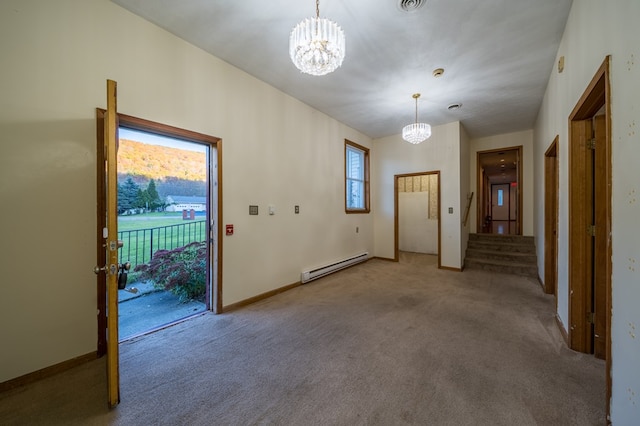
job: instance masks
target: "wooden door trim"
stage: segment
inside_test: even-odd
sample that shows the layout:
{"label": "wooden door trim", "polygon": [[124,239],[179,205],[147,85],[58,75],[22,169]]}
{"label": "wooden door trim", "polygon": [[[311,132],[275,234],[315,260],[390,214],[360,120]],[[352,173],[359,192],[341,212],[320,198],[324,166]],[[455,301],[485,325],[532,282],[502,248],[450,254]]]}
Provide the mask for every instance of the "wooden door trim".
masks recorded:
{"label": "wooden door trim", "polygon": [[[596,264],[594,271],[594,283],[596,283],[593,296],[595,317],[594,322],[594,339],[593,344],[594,354],[597,358],[606,359],[606,336],[608,332],[606,328],[611,319],[606,317],[606,288],[598,283],[606,283],[607,264],[606,255],[603,263],[599,256],[595,258]],[[610,198],[607,197],[610,180],[597,178],[594,184],[594,208],[593,213],[596,226],[593,249],[595,253],[608,253],[610,249],[608,242],[610,231],[607,225],[607,205],[610,205]],[[606,119],[604,115],[596,115],[593,120],[593,133],[596,145],[593,165],[595,177],[600,177],[606,174],[607,169],[605,155],[602,154],[602,145],[606,145]],[[597,227],[605,226],[604,232]],[[597,150],[600,144],[600,151]]]}
{"label": "wooden door trim", "polygon": [[603,147],[599,148],[604,156],[605,176],[606,181],[605,190],[605,224],[596,224],[601,228],[595,232],[605,232],[608,237],[606,250],[605,273],[606,277],[605,288],[606,298],[605,307],[607,315],[606,364],[606,409],[609,416],[612,384],[611,379],[611,262],[612,250],[611,231],[611,121],[610,56],[607,56],[595,74],[587,88],[569,116],[569,259],[569,341],[572,349],[583,352],[590,348],[586,347],[585,331],[588,327],[586,315],[579,315],[587,304],[584,280],[586,275],[584,259],[582,257],[587,241],[585,228],[584,213],[586,206],[586,195],[580,193],[585,189],[583,184],[586,160],[584,142],[580,141],[584,127],[584,120],[591,119],[604,105],[605,115],[605,142]]}
{"label": "wooden door trim", "polygon": [[[101,266],[106,265],[106,253],[103,246],[104,243],[103,230],[106,226],[105,208],[106,184],[104,179],[105,171],[105,151],[104,130],[105,110],[96,107],[96,123],[97,137],[96,141],[97,165],[96,172],[97,216],[96,239],[96,265]],[[106,274],[96,274],[97,302],[97,356],[100,357],[106,354],[106,346],[107,342],[106,331],[107,327],[106,316]]]}
{"label": "wooden door trim", "polygon": [[[216,279],[213,291],[213,302],[211,308],[214,313],[218,314],[223,312],[222,303],[222,260],[223,254],[222,225],[222,140],[216,137],[155,122],[124,114],[118,113],[119,126],[130,128],[201,143],[207,143],[216,149],[217,175],[217,222],[216,226],[217,234],[217,264]],[[106,191],[104,179],[99,178],[104,174],[104,124],[105,110],[101,108],[96,108],[97,128],[97,219],[96,237],[97,247],[97,265],[105,265],[106,259],[103,246],[102,229],[106,226],[104,215],[105,206],[104,201],[104,195]],[[106,283],[104,274],[98,274],[97,279],[97,295],[98,315],[97,324],[98,330],[97,353],[99,357],[106,353]]]}
{"label": "wooden door trim", "polygon": [[[219,314],[223,312],[222,297],[222,246],[223,242],[222,237],[222,169],[222,142],[221,138],[160,123],[124,114],[118,114],[120,122],[120,126],[153,133],[173,138],[177,138],[201,144],[207,144],[216,149],[217,177],[217,194],[209,193],[209,201],[216,195],[217,197],[216,225],[217,235],[217,265],[216,278],[213,282],[213,297],[211,308],[214,313]],[[207,191],[211,191],[210,185],[208,185]],[[214,164],[208,164],[209,168]],[[211,256],[211,262],[215,261]]]}
{"label": "wooden door trim", "polygon": [[587,320],[587,315],[591,308],[591,286],[586,284],[591,282],[592,259],[591,238],[588,234],[588,228],[592,220],[589,209],[591,208],[591,193],[587,180],[590,173],[590,166],[587,156],[591,153],[587,147],[587,141],[591,136],[591,123],[589,119],[570,121],[569,126],[571,144],[569,150],[569,277],[569,337],[571,348],[580,352],[591,353],[592,339],[591,327]]}
{"label": "wooden door trim", "polygon": [[427,175],[436,175],[438,182],[437,188],[438,192],[437,196],[438,208],[438,216],[437,233],[438,239],[437,243],[438,253],[438,268],[442,270],[441,259],[441,222],[442,218],[441,209],[441,177],[439,169],[438,171],[432,171],[404,174],[394,175],[394,256],[393,261],[398,262],[399,260],[399,213],[398,178],[405,177],[409,177]]}
{"label": "wooden door trim", "polygon": [[112,192],[117,186],[117,155],[118,133],[117,98],[117,83],[112,80],[107,80],[107,108],[104,123],[104,139],[106,163],[106,186],[105,209],[107,220],[106,226],[108,231],[103,240],[106,246],[106,255],[107,261],[104,266],[105,270],[107,291],[107,359],[108,405],[112,408],[120,403],[119,347],[118,328],[118,272],[117,219],[112,213],[117,210],[117,193]]}
{"label": "wooden door trim", "polygon": [[548,294],[554,294],[554,296],[557,312],[557,255],[558,237],[557,233],[558,223],[558,197],[559,191],[558,154],[559,136],[557,135],[545,153],[545,220],[544,269],[544,291]]}

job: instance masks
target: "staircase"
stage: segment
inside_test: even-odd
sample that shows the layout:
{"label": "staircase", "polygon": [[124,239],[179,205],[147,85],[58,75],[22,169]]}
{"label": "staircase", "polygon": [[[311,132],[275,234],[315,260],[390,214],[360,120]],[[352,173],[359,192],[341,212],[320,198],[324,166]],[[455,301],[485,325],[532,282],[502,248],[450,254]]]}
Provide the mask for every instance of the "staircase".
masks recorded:
{"label": "staircase", "polygon": [[530,236],[487,234],[469,234],[469,237],[465,260],[465,268],[472,269],[480,269],[488,271],[512,274],[538,278],[537,258],[535,248],[534,238]]}

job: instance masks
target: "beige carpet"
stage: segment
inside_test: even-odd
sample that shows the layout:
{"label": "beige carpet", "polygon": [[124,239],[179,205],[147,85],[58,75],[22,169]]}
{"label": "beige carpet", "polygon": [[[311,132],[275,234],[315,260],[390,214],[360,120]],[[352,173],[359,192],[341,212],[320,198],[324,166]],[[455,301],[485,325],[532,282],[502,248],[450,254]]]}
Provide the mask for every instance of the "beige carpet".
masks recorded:
{"label": "beige carpet", "polygon": [[0,395],[0,425],[26,424],[69,425],[500,425],[596,425],[605,423],[605,363],[566,348],[554,322],[553,298],[543,294],[538,283],[528,278],[474,271],[456,272],[438,270],[433,257],[404,253],[399,264],[375,259],[236,311],[218,316],[208,314],[121,345],[121,404],[110,412],[106,407],[104,360],[99,360],[51,378]]}

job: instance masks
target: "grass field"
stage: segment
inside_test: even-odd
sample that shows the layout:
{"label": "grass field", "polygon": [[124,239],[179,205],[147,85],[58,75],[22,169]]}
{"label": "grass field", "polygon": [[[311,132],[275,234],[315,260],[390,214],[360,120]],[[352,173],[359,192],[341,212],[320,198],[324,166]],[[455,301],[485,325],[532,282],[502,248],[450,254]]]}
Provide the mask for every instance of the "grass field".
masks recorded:
{"label": "grass field", "polygon": [[205,241],[206,235],[205,216],[196,216],[195,220],[182,220],[182,213],[163,212],[126,216],[119,216],[118,221],[118,229],[119,237],[124,243],[124,247],[120,251],[120,262],[130,262],[133,270],[136,265],[148,262],[156,251],[160,249],[172,249],[183,246],[195,241]]}
{"label": "grass field", "polygon": [[[159,213],[148,213],[136,215],[118,216],[118,231],[125,231],[141,229],[146,229],[166,226],[186,223],[191,221],[182,219],[182,212],[161,212]],[[195,217],[195,221],[205,220],[205,215]]]}

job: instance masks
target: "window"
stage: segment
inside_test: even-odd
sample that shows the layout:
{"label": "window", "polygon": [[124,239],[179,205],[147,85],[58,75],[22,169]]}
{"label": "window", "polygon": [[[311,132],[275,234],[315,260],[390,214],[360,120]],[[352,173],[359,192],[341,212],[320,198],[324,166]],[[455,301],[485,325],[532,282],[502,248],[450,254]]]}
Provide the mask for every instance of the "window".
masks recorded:
{"label": "window", "polygon": [[366,148],[345,139],[345,206],[346,213],[369,213],[369,149]]}
{"label": "window", "polygon": [[504,205],[503,198],[503,191],[502,189],[498,189],[497,193],[498,199],[498,203],[497,201],[498,206],[502,206]]}

